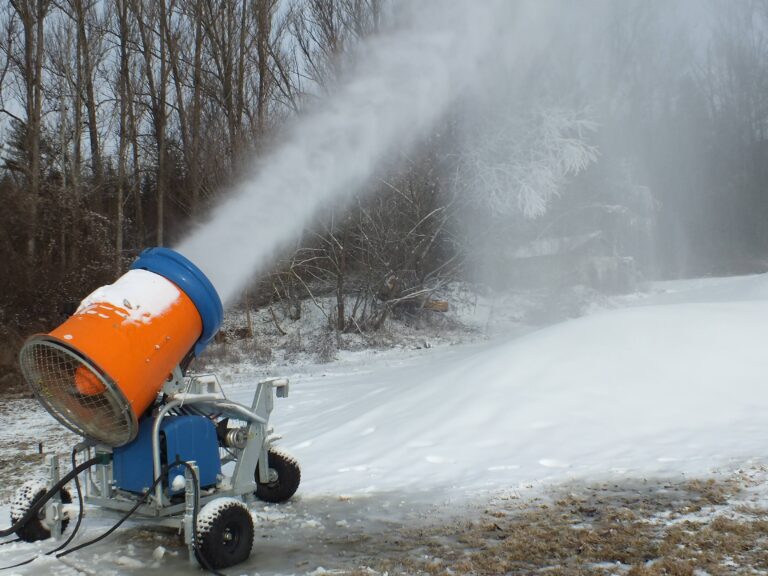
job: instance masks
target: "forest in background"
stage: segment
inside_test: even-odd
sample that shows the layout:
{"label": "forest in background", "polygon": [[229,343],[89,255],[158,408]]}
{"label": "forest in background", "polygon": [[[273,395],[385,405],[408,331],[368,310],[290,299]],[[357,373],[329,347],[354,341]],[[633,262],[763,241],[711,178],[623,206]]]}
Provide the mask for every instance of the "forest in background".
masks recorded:
{"label": "forest in background", "polygon": [[[293,245],[277,255],[270,275],[256,279],[244,297],[257,306],[279,301],[289,315],[300,315],[299,300],[331,294],[336,303],[328,328],[339,331],[375,331],[396,308],[420,309],[448,281],[468,279],[494,288],[587,285],[596,291],[628,292],[644,280],[766,271],[768,256],[768,0],[685,2],[629,0],[586,3],[579,10],[600,12],[597,28],[559,37],[547,50],[531,54],[524,65],[460,101],[416,149],[396,152],[350,207],[328,207]],[[0,345],[0,379],[14,362],[19,343],[32,331],[46,329],[93,288],[112,281],[146,246],[173,245],[211,210],[242,172],[267,156],[287,125],[333,91],[335,84],[355,62],[355,48],[368,37],[396,25],[407,2],[389,0],[12,0],[0,10]]]}

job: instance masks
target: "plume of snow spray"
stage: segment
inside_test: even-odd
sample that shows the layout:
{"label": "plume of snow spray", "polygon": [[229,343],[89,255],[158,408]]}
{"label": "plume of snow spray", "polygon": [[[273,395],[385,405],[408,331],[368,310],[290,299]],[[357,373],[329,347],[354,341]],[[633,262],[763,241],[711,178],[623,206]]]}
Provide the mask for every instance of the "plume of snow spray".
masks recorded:
{"label": "plume of snow spray", "polygon": [[361,189],[376,168],[388,155],[411,146],[445,113],[449,105],[486,74],[490,64],[500,57],[494,39],[520,28],[528,2],[510,4],[502,0],[466,1],[454,2],[422,2],[410,7],[413,16],[404,26],[363,43],[356,68],[338,87],[332,96],[294,123],[282,145],[269,154],[249,178],[244,179],[225,202],[215,209],[210,220],[195,231],[176,248],[197,264],[211,279],[225,303],[231,304],[251,277],[264,269],[278,248],[297,236],[321,206],[345,201]]}

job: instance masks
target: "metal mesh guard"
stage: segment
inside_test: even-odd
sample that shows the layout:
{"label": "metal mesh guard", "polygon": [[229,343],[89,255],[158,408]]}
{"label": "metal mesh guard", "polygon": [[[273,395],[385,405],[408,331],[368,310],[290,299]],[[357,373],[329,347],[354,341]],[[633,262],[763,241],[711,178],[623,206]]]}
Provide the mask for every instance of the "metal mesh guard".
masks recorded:
{"label": "metal mesh guard", "polygon": [[[90,363],[75,352],[60,343],[49,340],[44,336],[36,336],[27,341],[21,351],[20,356],[21,369],[27,382],[39,400],[50,413],[64,425],[79,434],[111,446],[119,446],[132,440],[136,432],[136,422],[129,403],[113,382]],[[75,384],[75,375],[78,368],[82,371],[84,366],[97,380],[99,393],[83,394]]]}

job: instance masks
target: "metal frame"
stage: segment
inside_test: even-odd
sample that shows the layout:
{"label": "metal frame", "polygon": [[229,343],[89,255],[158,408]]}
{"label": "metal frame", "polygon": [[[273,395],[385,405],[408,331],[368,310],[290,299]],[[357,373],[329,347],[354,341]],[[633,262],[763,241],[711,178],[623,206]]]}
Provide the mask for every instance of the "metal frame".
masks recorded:
{"label": "metal frame", "polygon": [[[134,515],[157,524],[177,529],[184,534],[184,540],[189,549],[190,558],[194,563],[192,514],[196,504],[199,509],[207,503],[223,496],[238,497],[248,503],[252,502],[257,485],[254,475],[259,461],[267,462],[267,454],[272,442],[277,438],[269,427],[269,418],[274,406],[274,397],[288,397],[289,381],[285,378],[271,378],[258,382],[250,408],[227,399],[215,375],[195,375],[182,378],[180,370],[176,370],[164,389],[173,392],[154,417],[152,437],[154,480],[161,476],[162,468],[160,456],[160,424],[171,410],[185,406],[203,415],[218,415],[245,421],[246,441],[242,449],[232,448],[232,457],[223,459],[221,463],[236,462],[232,476],[224,476],[215,489],[201,490],[198,483],[197,490],[189,470],[185,468],[184,502],[172,503],[164,493],[161,481],[145,503],[138,507]],[[117,489],[113,481],[111,448],[87,440],[74,448],[88,457],[103,455],[105,464],[96,464],[84,483],[84,502],[112,512],[125,513],[133,507],[141,496]],[[260,466],[259,471],[259,483],[267,483],[270,479],[269,466]],[[54,455],[50,467],[51,480],[54,484],[58,479],[58,461]],[[57,515],[52,532],[56,535],[61,534],[61,515],[52,510],[51,515]],[[200,495],[199,502],[195,502],[195,491]],[[193,466],[197,472],[196,462],[187,462]]]}

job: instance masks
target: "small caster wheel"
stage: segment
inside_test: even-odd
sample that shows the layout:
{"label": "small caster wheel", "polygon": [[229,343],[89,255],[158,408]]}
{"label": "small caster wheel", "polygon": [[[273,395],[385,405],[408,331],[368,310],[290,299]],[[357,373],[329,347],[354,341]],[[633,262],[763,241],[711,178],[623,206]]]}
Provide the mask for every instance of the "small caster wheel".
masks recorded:
{"label": "small caster wheel", "polygon": [[276,449],[270,449],[268,452],[269,480],[266,484],[259,481],[259,463],[256,468],[255,479],[258,485],[254,495],[262,501],[272,503],[281,503],[290,499],[299,487],[301,476],[300,468],[296,459],[286,453]]}
{"label": "small caster wheel", "polygon": [[[14,524],[23,518],[28,511],[42,498],[48,490],[48,486],[43,481],[28,481],[17,490],[11,506],[11,523]],[[35,517],[28,520],[26,524],[17,529],[16,533],[21,540],[28,542],[33,542],[50,538],[52,526],[45,519],[45,506],[43,506]],[[66,488],[62,488],[59,494],[62,503],[68,504],[72,503],[72,496]],[[62,519],[61,528],[62,533],[66,530],[70,519],[66,517]]]}
{"label": "small caster wheel", "polygon": [[243,562],[250,556],[253,543],[254,533],[253,521],[247,506],[242,502],[233,498],[224,497],[215,500],[205,505],[198,515],[197,521],[196,544],[196,556],[199,563],[206,569],[217,569],[226,568]]}

